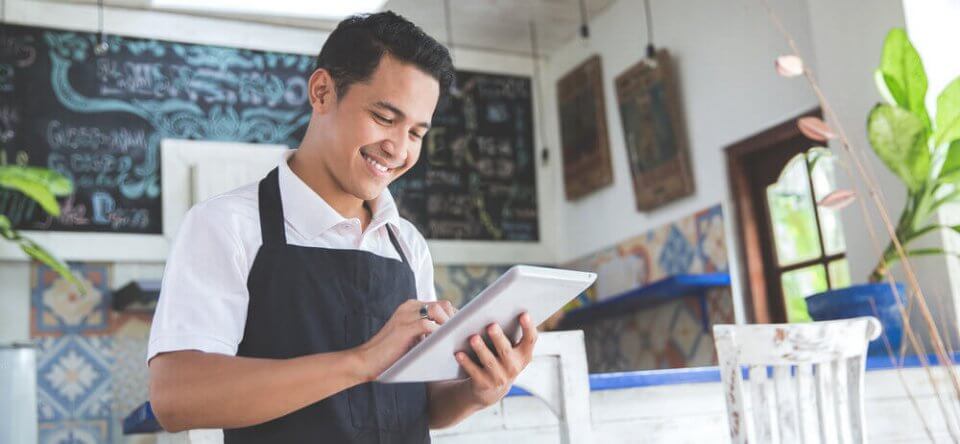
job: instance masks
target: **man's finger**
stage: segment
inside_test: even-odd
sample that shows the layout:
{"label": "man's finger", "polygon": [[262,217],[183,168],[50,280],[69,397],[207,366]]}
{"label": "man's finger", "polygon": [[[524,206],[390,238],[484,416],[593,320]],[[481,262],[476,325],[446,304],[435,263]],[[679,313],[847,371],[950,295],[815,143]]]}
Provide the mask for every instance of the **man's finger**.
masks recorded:
{"label": "man's finger", "polygon": [[520,316],[520,324],[523,332],[521,341],[518,347],[523,354],[528,357],[532,356],[534,345],[537,339],[538,333],[536,327],[527,313],[525,313]]}
{"label": "man's finger", "polygon": [[470,341],[471,346],[476,353],[479,360],[483,367],[494,381],[496,381],[503,378],[505,372],[499,360],[488,347],[479,335],[475,335]]}
{"label": "man's finger", "polygon": [[470,358],[465,352],[457,352],[455,356],[458,362],[464,369],[468,376],[475,381],[485,381],[486,375],[483,370],[474,362]]}
{"label": "man's finger", "polygon": [[513,346],[500,327],[496,324],[492,324],[487,330],[490,338],[501,359],[505,359],[510,356]]}
{"label": "man's finger", "polygon": [[447,313],[439,303],[427,303],[428,313],[429,317],[438,324],[443,324],[449,319],[449,315]]}

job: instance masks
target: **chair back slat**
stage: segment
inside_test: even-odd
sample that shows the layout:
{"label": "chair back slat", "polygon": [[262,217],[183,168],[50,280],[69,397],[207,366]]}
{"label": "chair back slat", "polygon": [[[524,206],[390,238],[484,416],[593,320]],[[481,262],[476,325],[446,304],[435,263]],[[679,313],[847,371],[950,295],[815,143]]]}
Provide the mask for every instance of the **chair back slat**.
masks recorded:
{"label": "chair back slat", "polygon": [[799,413],[796,399],[798,394],[795,390],[794,380],[791,375],[792,367],[784,366],[778,366],[773,369],[774,375],[774,385],[777,403],[777,421],[779,426],[780,436],[779,435],[780,442],[789,443],[801,442],[799,428]]}
{"label": "chair back slat", "polygon": [[[863,375],[867,345],[880,334],[879,321],[870,317],[800,324],[715,325],[714,332],[727,406],[731,440],[735,443],[862,443],[865,439],[863,412]],[[747,378],[743,379],[743,367],[747,367]]]}

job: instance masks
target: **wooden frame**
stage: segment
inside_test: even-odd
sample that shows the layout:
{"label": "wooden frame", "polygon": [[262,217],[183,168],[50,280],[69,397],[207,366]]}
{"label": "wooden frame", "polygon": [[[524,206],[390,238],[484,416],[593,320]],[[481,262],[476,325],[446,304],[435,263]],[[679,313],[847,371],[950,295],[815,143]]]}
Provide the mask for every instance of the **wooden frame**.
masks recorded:
{"label": "wooden frame", "polygon": [[654,59],[643,59],[616,77],[615,85],[637,208],[641,211],[648,211],[694,193],[695,187],[677,87],[669,54],[666,49],[659,49]]}
{"label": "wooden frame", "polygon": [[599,55],[594,55],[566,74],[557,83],[557,90],[562,149],[565,193],[567,200],[575,200],[613,183],[613,174],[606,119],[601,60]]}
{"label": "wooden frame", "polygon": [[[767,278],[771,268],[775,267],[776,259],[770,256],[769,251],[764,251],[763,245],[773,245],[771,235],[768,229],[769,221],[756,219],[757,199],[752,193],[747,173],[747,160],[750,156],[784,143],[804,137],[797,127],[796,121],[799,117],[810,116],[821,117],[821,110],[816,108],[733,144],[725,148],[730,189],[735,210],[734,216],[738,237],[737,247],[744,266],[742,273],[746,283],[743,288],[745,307],[748,322],[765,323],[786,321],[786,308],[783,299],[770,297],[772,283]],[[776,171],[769,174],[779,174]]]}

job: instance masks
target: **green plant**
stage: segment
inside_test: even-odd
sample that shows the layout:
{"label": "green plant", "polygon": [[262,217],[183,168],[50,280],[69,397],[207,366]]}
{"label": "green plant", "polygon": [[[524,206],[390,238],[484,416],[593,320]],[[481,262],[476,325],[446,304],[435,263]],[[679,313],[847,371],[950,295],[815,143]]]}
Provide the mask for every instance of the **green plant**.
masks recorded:
{"label": "green plant", "polygon": [[[867,131],[871,146],[880,159],[907,187],[906,202],[896,226],[896,235],[908,256],[942,255],[949,254],[942,248],[909,248],[910,244],[924,235],[944,229],[960,233],[960,226],[946,226],[930,220],[943,205],[960,201],[960,76],[950,82],[938,96],[936,117],[932,118],[926,109],[927,78],[921,59],[902,28],[890,30],[886,37],[880,65],[875,74],[876,86],[887,103],[879,103],[870,111],[867,121]],[[892,240],[870,276],[870,281],[879,282],[889,270],[889,265],[901,259]]]}
{"label": "green plant", "polygon": [[[0,165],[0,188],[17,191],[36,202],[46,212],[53,216],[59,216],[60,208],[56,196],[65,196],[73,193],[73,186],[70,180],[55,171],[37,167]],[[6,215],[0,214],[0,237],[18,245],[25,254],[34,259],[47,265],[61,276],[69,281],[82,293],[85,289],[77,277],[73,275],[69,267],[35,242],[19,233]]]}

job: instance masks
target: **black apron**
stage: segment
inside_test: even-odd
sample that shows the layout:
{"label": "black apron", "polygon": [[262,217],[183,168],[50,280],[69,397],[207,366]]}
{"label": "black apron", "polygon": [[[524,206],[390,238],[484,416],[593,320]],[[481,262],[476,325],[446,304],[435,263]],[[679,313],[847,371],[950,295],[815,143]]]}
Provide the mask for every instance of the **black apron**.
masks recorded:
{"label": "black apron", "polygon": [[[390,239],[402,260],[389,259],[366,251],[306,247],[286,244],[277,168],[273,169],[259,184],[259,210],[263,243],[258,252],[248,278],[249,302],[244,335],[237,352],[238,356],[280,359],[343,350],[361,345],[379,331],[400,304],[417,295],[414,275],[392,231],[387,227]],[[429,443],[426,385],[422,383],[394,384],[364,383],[341,392],[282,417],[251,427],[224,430],[224,444],[254,443]],[[319,371],[316,378],[324,378]]]}

